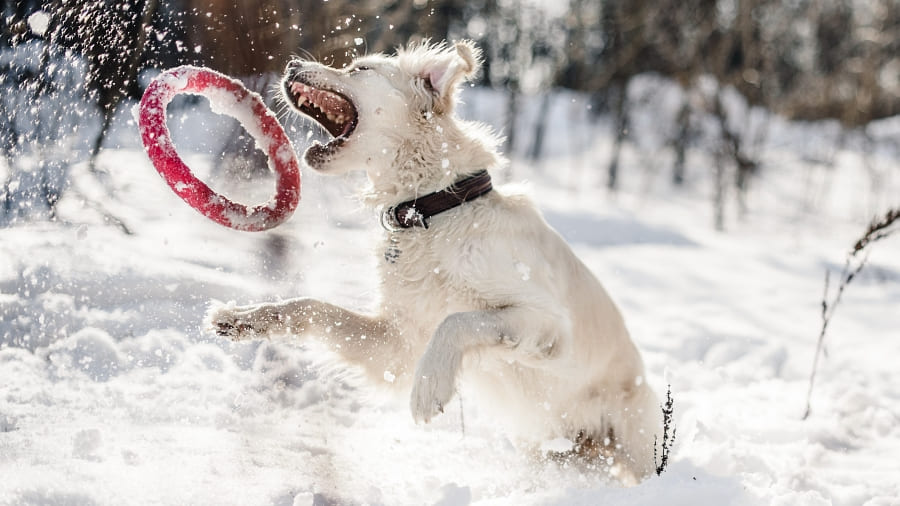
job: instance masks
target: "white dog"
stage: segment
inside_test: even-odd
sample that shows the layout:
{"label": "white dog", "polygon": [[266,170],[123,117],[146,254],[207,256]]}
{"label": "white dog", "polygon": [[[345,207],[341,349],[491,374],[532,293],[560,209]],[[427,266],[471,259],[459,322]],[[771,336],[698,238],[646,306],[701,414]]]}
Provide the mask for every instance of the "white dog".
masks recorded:
{"label": "white dog", "polygon": [[372,185],[364,199],[381,210],[386,231],[380,247],[379,271],[384,298],[377,315],[368,316],[308,297],[244,307],[220,306],[209,311],[210,328],[235,340],[284,335],[314,338],[326,344],[346,361],[360,366],[374,381],[411,389],[410,406],[414,420],[428,422],[444,410],[461,378],[483,398],[482,408],[492,410],[519,436],[537,446],[544,441],[571,442],[570,456],[613,459],[624,476],[645,477],[654,469],[654,436],[662,427],[659,403],[646,381],[642,362],[617,308],[597,280],[526,198],[492,191],[487,171],[503,163],[495,149],[496,139],[484,126],[462,122],[453,114],[458,86],[478,69],[480,52],[468,41],[453,46],[421,44],[398,51],[397,56],[365,55],[341,70],[298,59],[288,64],[283,83],[286,98],[295,109],[315,120],[334,138],[325,144],[316,143],[305,152],[305,162],[316,171],[333,175],[364,168]]}

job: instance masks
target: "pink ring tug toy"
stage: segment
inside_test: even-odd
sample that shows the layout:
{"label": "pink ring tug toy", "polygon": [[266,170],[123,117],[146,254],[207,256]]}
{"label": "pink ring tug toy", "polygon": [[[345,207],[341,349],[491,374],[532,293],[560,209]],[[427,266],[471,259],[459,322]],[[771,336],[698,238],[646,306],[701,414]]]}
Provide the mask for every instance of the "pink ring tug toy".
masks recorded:
{"label": "pink ring tug toy", "polygon": [[[152,81],[144,93],[140,104],[138,121],[143,145],[155,167],[175,193],[191,206],[213,221],[238,230],[260,231],[275,227],[289,218],[297,206],[300,196],[300,174],[298,161],[289,140],[282,127],[258,94],[249,91],[239,82],[209,69],[190,66],[181,66],[166,71]],[[166,106],[179,93],[197,94],[207,98],[215,112],[233,117],[253,136],[258,147],[267,154],[270,168],[277,174],[276,194],[265,203],[251,208],[224,197],[196,178],[177,153],[166,123]]]}

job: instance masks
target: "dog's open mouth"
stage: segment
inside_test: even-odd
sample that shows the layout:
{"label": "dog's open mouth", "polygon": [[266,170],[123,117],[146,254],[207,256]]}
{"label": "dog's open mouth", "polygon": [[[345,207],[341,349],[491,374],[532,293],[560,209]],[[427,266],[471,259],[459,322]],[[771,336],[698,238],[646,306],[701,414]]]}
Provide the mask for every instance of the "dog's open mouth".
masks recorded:
{"label": "dog's open mouth", "polygon": [[318,158],[333,154],[349,137],[355,129],[358,123],[358,113],[351,100],[338,92],[312,86],[298,80],[284,82],[285,91],[293,106],[300,112],[313,119],[334,138],[323,146],[318,143],[311,146],[306,158]]}

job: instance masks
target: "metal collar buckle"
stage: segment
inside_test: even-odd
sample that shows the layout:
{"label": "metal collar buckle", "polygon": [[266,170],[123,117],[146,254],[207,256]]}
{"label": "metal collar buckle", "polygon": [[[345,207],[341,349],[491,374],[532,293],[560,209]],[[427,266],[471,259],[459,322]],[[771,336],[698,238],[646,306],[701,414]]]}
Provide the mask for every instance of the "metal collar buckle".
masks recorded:
{"label": "metal collar buckle", "polygon": [[383,210],[381,214],[380,221],[382,226],[386,231],[391,232],[395,232],[399,231],[403,229],[396,217],[395,212],[395,207],[392,206],[388,208]]}
{"label": "metal collar buckle", "polygon": [[404,213],[402,220],[397,214],[398,210],[396,206],[392,206],[383,211],[381,215],[381,223],[383,228],[390,232],[395,232],[400,230],[412,228],[418,226],[427,229],[428,227],[425,216],[414,207],[410,206],[403,208],[400,212]]}

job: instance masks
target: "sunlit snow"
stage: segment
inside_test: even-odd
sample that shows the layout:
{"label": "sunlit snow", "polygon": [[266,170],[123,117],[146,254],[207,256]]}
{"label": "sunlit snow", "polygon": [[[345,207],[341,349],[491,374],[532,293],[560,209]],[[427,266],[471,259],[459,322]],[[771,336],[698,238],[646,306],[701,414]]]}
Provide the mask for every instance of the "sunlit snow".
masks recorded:
{"label": "sunlit snow", "polygon": [[[729,204],[726,233],[712,229],[711,159],[698,152],[689,164],[689,182],[675,190],[668,181],[666,151],[649,135],[625,146],[621,189],[614,197],[605,190],[602,170],[612,148],[611,121],[588,124],[584,97],[561,93],[552,103],[546,160],[518,162],[495,179],[524,182],[546,217],[601,280],[620,307],[647,366],[646,381],[662,395],[672,385],[677,437],[668,471],[633,488],[622,488],[608,477],[525,457],[465,391],[430,425],[414,425],[405,398],[391,399],[365,384],[313,343],[267,341],[234,344],[200,327],[210,300],[246,303],[308,295],[364,311],[374,309],[379,296],[374,269],[385,253],[373,249],[380,227],[377,216],[349,197],[365,184],[361,178],[327,178],[304,170],[304,198],[290,222],[264,233],[243,233],[214,224],[185,205],[156,173],[140,146],[130,107],[123,108],[98,163],[100,178],[82,162],[70,168],[71,191],[58,204],[58,220],[17,219],[0,231],[0,504],[174,504],[713,505],[892,505],[900,495],[900,385],[896,365],[900,352],[900,244],[895,236],[873,247],[868,266],[848,289],[832,323],[808,421],[801,420],[820,317],[824,272],[840,270],[845,253],[875,212],[900,194],[896,155],[886,149],[864,160],[861,145],[849,141],[835,154],[841,163],[827,169],[806,163],[803,153],[831,143],[827,126],[789,124],[774,118],[764,169],[747,196],[748,214]],[[218,155],[191,150],[216,133],[217,116],[182,103],[189,124],[172,129],[180,151],[199,175],[220,185],[272,187],[272,180],[222,181]],[[502,97],[467,87],[462,115],[487,119],[502,117]],[[673,111],[649,101],[637,120],[647,123]],[[872,129],[881,138],[897,138],[900,124],[890,119]],[[127,236],[89,202],[98,202],[135,232]],[[510,262],[525,281],[541,274],[542,266]],[[525,103],[521,128],[527,130],[538,107]],[[648,92],[658,81],[637,79],[635,93]],[[544,441],[544,449],[560,451],[570,440]],[[302,128],[294,139],[299,150],[309,144]],[[875,186],[865,166],[884,175]]]}

